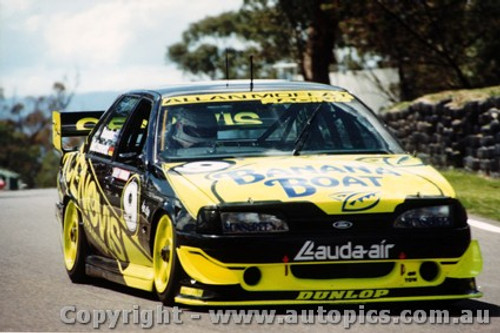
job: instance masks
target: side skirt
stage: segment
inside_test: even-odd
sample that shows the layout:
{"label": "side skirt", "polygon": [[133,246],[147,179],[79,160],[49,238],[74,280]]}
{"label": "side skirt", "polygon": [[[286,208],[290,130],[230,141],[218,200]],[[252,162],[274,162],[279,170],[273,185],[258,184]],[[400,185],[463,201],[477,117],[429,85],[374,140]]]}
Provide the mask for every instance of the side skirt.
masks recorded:
{"label": "side skirt", "polygon": [[95,255],[93,255],[86,258],[86,274],[94,277],[101,278],[130,287],[152,292],[153,288],[153,268],[135,264],[125,263],[116,260]]}

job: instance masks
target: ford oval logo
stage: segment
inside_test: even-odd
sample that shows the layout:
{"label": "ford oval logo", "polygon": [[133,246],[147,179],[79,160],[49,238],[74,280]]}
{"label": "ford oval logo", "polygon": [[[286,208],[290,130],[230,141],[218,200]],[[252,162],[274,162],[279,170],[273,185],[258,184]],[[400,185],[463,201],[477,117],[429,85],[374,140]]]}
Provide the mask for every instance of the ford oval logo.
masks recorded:
{"label": "ford oval logo", "polygon": [[337,221],[333,223],[333,227],[337,229],[341,229],[342,230],[351,228],[353,225],[353,223],[349,221],[345,221],[341,220],[343,221]]}

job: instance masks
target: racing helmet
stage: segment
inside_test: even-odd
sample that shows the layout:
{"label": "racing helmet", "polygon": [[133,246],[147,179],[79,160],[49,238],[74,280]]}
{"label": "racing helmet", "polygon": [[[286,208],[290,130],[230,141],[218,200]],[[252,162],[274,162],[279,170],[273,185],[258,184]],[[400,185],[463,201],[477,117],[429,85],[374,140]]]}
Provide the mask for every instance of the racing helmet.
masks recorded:
{"label": "racing helmet", "polygon": [[198,110],[182,109],[177,115],[177,122],[174,124],[175,128],[172,138],[174,140],[185,146],[189,146],[212,141],[217,138],[217,122],[214,114],[208,110]]}

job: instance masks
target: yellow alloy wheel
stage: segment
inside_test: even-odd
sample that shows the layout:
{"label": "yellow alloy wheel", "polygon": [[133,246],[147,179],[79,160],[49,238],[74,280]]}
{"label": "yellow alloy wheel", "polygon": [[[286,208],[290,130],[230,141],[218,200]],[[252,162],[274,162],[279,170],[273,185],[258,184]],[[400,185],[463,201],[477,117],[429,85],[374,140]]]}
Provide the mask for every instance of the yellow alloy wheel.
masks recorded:
{"label": "yellow alloy wheel", "polygon": [[63,248],[65,265],[67,270],[70,271],[74,268],[77,258],[78,253],[79,237],[79,228],[78,224],[79,220],[77,210],[74,204],[71,201],[66,208],[64,217],[63,242]]}
{"label": "yellow alloy wheel", "polygon": [[169,284],[171,277],[174,263],[173,258],[175,249],[174,246],[174,232],[171,220],[168,216],[164,215],[161,218],[158,223],[154,242],[153,257],[154,278],[154,282],[156,290],[160,294],[165,292]]}

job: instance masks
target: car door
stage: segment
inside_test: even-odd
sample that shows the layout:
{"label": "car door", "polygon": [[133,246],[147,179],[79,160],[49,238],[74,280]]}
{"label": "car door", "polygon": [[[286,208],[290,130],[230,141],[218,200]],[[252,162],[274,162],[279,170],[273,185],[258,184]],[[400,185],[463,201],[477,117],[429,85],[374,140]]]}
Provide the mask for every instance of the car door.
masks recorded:
{"label": "car door", "polygon": [[119,140],[125,123],[140,101],[140,97],[134,96],[123,96],[116,102],[106,114],[105,118],[90,138],[86,154],[87,160],[85,176],[82,187],[85,191],[82,196],[84,210],[83,214],[89,222],[86,228],[89,242],[101,255],[111,258],[120,258],[123,262],[127,260],[122,238],[122,228],[119,213],[113,208],[115,204],[112,197],[108,196],[110,175],[112,171],[112,160],[117,149]]}
{"label": "car door", "polygon": [[147,237],[149,233],[149,226],[147,210],[143,211],[141,203],[148,199],[142,196],[146,181],[145,164],[146,155],[145,151],[151,112],[153,102],[147,98],[141,98],[127,120],[112,159],[111,168],[106,169],[104,192],[111,206],[118,216],[120,224],[120,239],[125,255],[115,257],[119,260],[145,266],[150,265],[151,261],[149,245]]}

